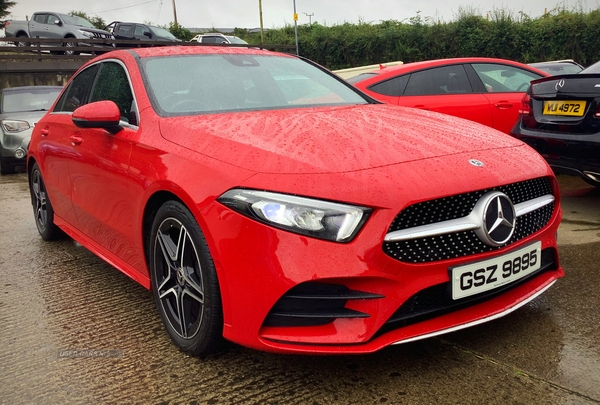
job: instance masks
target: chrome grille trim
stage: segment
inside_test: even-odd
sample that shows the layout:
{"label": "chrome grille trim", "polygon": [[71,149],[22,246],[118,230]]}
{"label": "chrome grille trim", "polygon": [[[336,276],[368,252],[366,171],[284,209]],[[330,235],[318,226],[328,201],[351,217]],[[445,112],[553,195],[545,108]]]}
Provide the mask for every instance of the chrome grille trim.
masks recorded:
{"label": "chrome grille trim", "polygon": [[[384,239],[385,242],[394,242],[442,235],[478,229],[482,226],[480,215],[473,210],[470,214],[464,217],[406,229],[391,232],[386,235]],[[554,202],[556,198],[552,195],[546,195],[534,199],[517,204],[515,204],[515,211],[517,217],[527,214]]]}
{"label": "chrome grille trim", "polygon": [[[399,212],[390,225],[382,243],[383,252],[393,259],[406,263],[426,263],[462,257],[502,249],[539,231],[548,225],[558,206],[554,197],[553,179],[549,177],[540,177],[515,183],[511,183],[495,187],[418,202],[404,208]],[[479,234],[484,233],[486,225],[477,229],[484,219],[480,215],[475,222],[469,217],[474,209],[483,214],[482,207],[488,207],[490,192],[498,192],[508,197],[513,204],[515,223],[511,239],[501,245],[492,245],[484,241]],[[478,224],[474,229],[473,224]]]}

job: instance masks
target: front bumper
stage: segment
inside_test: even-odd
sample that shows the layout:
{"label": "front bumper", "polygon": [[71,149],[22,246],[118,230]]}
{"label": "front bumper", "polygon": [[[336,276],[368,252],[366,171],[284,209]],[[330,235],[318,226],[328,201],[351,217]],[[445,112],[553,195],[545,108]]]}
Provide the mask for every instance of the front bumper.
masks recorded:
{"label": "front bumper", "polygon": [[[508,313],[532,299],[564,274],[558,262],[555,237],[561,217],[560,209],[557,205],[547,226],[531,235],[502,249],[458,258],[422,263],[401,262],[386,255],[382,247],[383,236],[394,216],[389,212],[376,210],[365,227],[351,243],[339,244],[301,236],[269,227],[251,220],[216,203],[205,211],[215,263],[221,284],[225,319],[224,337],[243,345],[266,351],[306,353],[369,353],[392,344],[415,340],[461,328],[467,325],[483,322]],[[469,302],[450,308],[444,305],[419,317],[398,317],[407,304],[416,308],[415,297],[431,289],[440,289],[439,300],[445,300],[445,286],[449,281],[449,267],[486,259],[521,248],[533,241],[540,241],[542,250],[547,258],[545,268],[526,279],[516,282],[498,294],[490,293],[483,299]],[[349,297],[340,305],[331,302],[311,307],[313,314],[325,309],[338,315],[329,320],[286,325],[271,316],[281,309],[282,296],[297,294],[298,286],[333,284],[339,296]],[[322,291],[317,291],[314,296],[322,296]],[[300,311],[305,307],[294,308]]]}
{"label": "front bumper", "polygon": [[0,133],[1,138],[0,147],[0,154],[4,162],[12,164],[24,164],[31,135],[31,129],[22,133],[14,134],[10,134]]}
{"label": "front bumper", "polygon": [[584,178],[589,177],[584,173],[589,172],[600,174],[600,133],[592,134],[559,133],[555,132],[531,130],[518,123],[511,133],[512,136],[524,142],[540,153],[556,173],[561,173],[579,176]]}

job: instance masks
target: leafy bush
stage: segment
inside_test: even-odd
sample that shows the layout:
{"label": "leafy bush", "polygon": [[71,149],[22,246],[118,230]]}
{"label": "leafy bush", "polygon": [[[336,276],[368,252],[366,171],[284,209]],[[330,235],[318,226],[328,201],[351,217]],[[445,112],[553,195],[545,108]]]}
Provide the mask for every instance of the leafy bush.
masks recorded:
{"label": "leafy bush", "polygon": [[[563,59],[573,59],[586,66],[600,60],[600,8],[585,13],[581,8],[569,10],[563,7],[558,7],[537,18],[532,18],[521,12],[515,14],[506,9],[494,9],[483,18],[475,8],[460,8],[453,22],[442,22],[422,17],[419,13],[406,21],[387,20],[374,24],[362,22],[355,24],[346,23],[328,27],[315,22],[311,25],[305,24],[298,27],[299,54],[331,69],[338,69],[400,60],[406,63],[421,60],[471,56],[504,58],[527,63]],[[271,29],[264,32],[264,45],[295,45],[294,25],[287,25],[278,29]],[[260,44],[260,33],[237,29],[234,33],[252,44]]]}

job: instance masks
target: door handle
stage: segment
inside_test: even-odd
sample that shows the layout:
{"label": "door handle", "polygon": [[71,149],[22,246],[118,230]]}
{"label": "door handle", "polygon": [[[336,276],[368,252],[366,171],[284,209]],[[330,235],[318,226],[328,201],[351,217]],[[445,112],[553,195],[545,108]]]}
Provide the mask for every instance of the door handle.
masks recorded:
{"label": "door handle", "polygon": [[80,136],[72,135],[71,137],[70,135],[70,139],[72,146],[77,146],[79,145],[83,142],[83,138]]}
{"label": "door handle", "polygon": [[416,108],[424,110],[430,110],[430,108],[429,108],[424,105],[416,105],[412,107],[415,108]]}
{"label": "door handle", "polygon": [[495,107],[496,107],[500,109],[508,109],[513,107],[513,103],[511,103],[507,101],[501,101],[497,103],[495,103]]}

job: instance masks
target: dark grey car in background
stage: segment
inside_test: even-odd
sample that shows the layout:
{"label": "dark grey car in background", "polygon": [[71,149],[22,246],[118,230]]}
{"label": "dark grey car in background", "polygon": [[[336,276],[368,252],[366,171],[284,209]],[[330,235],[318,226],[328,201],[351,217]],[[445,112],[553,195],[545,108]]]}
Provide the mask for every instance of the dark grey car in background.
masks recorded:
{"label": "dark grey car in background", "polygon": [[596,187],[600,187],[600,61],[576,74],[567,74],[552,76],[532,81],[531,85],[523,99],[518,121],[510,134],[530,145],[544,157],[556,173],[563,173],[578,176]]}

